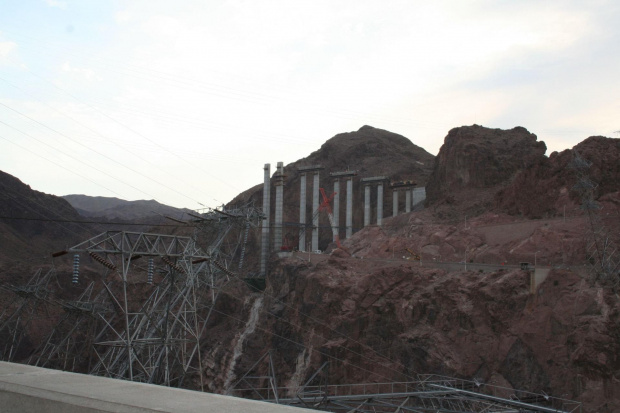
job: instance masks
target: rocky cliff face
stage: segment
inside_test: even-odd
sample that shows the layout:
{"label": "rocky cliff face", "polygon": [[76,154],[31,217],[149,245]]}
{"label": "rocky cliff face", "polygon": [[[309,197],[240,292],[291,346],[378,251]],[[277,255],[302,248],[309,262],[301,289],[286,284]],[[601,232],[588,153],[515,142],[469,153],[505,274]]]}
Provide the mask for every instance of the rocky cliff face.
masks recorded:
{"label": "rocky cliff face", "polygon": [[474,125],[469,127],[454,128],[448,133],[437,157],[427,189],[427,198],[431,203],[446,195],[451,191],[463,188],[487,188],[504,183],[513,177],[515,173],[530,166],[544,155],[546,148],[545,142],[538,142],[536,136],[520,126],[510,130],[492,129]]}
{"label": "rocky cliff face", "polygon": [[516,173],[527,168],[544,158],[546,146],[543,142],[538,142],[536,136],[520,126],[509,130],[491,129],[476,125],[454,128],[448,133],[437,157],[427,187],[427,205],[457,204],[461,205],[458,209],[467,211],[471,215],[477,215],[489,207],[492,194],[500,187],[509,183]]}
{"label": "rocky cliff face", "polygon": [[[556,216],[566,206],[578,207],[572,191],[572,172],[565,172],[573,152],[567,151],[545,158],[545,145],[523,128],[501,131],[474,126],[451,130],[437,158],[427,188],[430,198],[427,210],[385,220],[383,228],[371,227],[362,230],[344,243],[353,257],[336,251],[330,256],[300,255],[273,261],[262,301],[248,293],[227,302],[229,311],[247,322],[233,335],[225,316],[219,320],[231,344],[212,347],[205,356],[211,364],[239,377],[270,348],[274,351],[280,384],[296,387],[305,381],[323,362],[330,361],[330,383],[407,380],[420,371],[473,378],[489,383],[576,399],[584,402],[584,411],[614,412],[620,410],[620,365],[617,359],[620,343],[617,332],[620,321],[620,303],[613,293],[592,282],[586,273],[584,236],[589,222],[575,210],[565,219],[529,220],[522,217]],[[589,138],[574,149],[593,163],[591,179],[600,182],[599,199],[609,216],[603,221],[610,226],[619,212],[617,171],[620,161],[616,139]],[[515,264],[535,261],[552,269],[546,281],[531,294],[529,273],[516,269],[464,270],[464,265],[444,265],[439,261],[482,263],[490,265]],[[217,392],[224,387],[224,377],[213,368],[209,385]],[[234,358],[223,347],[237,346],[242,337],[242,355]],[[249,314],[257,310],[256,329],[249,335]],[[425,264],[410,260],[406,247],[421,255]],[[321,158],[307,158],[307,165],[330,159],[325,153]],[[266,373],[267,365],[255,367],[258,373]],[[287,172],[294,180],[297,172],[290,167]]]}
{"label": "rocky cliff face", "polygon": [[522,215],[531,218],[539,218],[547,216],[559,216],[565,213],[574,214],[578,207],[580,200],[577,193],[572,189],[577,180],[576,173],[571,164],[576,153],[592,164],[588,172],[590,179],[598,185],[595,194],[602,203],[611,202],[619,198],[618,187],[620,180],[620,140],[597,136],[588,138],[571,149],[553,153],[548,157],[540,157],[528,168],[520,171],[511,183],[496,194],[494,201],[494,208],[515,215]]}
{"label": "rocky cliff face", "polygon": [[[407,262],[390,263],[332,255],[307,261],[297,257],[278,261],[268,279],[268,289],[262,294],[238,296],[239,290],[231,290],[222,313],[234,314],[233,318],[219,317],[217,328],[218,334],[212,334],[203,359],[210,365],[208,383],[212,391],[221,391],[244,374],[266,375],[269,367],[265,361],[252,368],[270,348],[280,386],[295,388],[304,383],[324,362],[329,361],[329,383],[383,382],[413,380],[417,373],[434,373],[475,379],[486,383],[582,400],[585,411],[613,412],[620,408],[617,356],[620,346],[617,330],[620,314],[620,306],[613,294],[589,285],[571,271],[554,270],[533,296],[529,291],[529,272],[514,269],[480,273],[476,271],[451,272]],[[233,348],[241,349],[235,356]]]}

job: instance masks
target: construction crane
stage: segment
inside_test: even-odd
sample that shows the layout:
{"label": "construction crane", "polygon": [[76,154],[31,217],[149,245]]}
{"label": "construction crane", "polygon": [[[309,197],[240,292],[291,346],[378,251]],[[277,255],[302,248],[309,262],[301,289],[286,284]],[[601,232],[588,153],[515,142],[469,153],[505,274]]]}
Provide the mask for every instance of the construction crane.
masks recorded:
{"label": "construction crane", "polygon": [[338,229],[334,224],[333,213],[330,204],[337,192],[332,193],[332,195],[328,198],[325,192],[324,188],[320,188],[321,195],[324,201],[319,205],[319,210],[326,210],[328,215],[329,221],[332,229],[333,235],[333,239],[336,243],[339,249],[344,249],[340,242],[339,237],[339,233]]}
{"label": "construction crane", "polygon": [[[333,212],[330,205],[336,194],[336,192],[333,193],[328,197],[324,189],[325,188],[319,188],[321,194],[322,200],[317,210],[314,212],[310,222],[314,222],[315,220],[322,211],[326,211],[328,216],[329,221],[332,228],[333,235],[333,239],[337,246],[337,247],[346,251],[346,249],[341,245],[338,232],[338,228],[334,224]],[[300,234],[303,234],[306,229],[302,226]]]}

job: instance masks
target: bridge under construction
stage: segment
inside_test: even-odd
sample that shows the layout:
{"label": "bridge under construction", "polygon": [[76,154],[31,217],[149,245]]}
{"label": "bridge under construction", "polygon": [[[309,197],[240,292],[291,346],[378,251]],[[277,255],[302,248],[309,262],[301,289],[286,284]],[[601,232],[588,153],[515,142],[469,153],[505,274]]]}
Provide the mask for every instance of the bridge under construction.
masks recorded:
{"label": "bridge under construction", "polygon": [[[251,204],[201,211],[191,214],[192,219],[184,222],[195,228],[192,236],[116,231],[102,233],[54,255],[55,259],[65,256],[71,257],[73,266],[70,282],[82,290],[77,298],[67,299],[55,268],[37,272],[24,285],[3,285],[3,293],[8,302],[0,315],[0,329],[3,338],[0,344],[0,358],[5,361],[23,360],[34,366],[86,373],[93,375],[172,387],[190,387],[191,382],[199,382],[198,389],[203,390],[205,366],[201,354],[210,319],[223,287],[233,279],[241,279],[254,285],[242,275],[249,233],[262,228],[262,258],[265,259],[265,227],[269,225],[269,202],[260,209]],[[421,374],[415,381],[403,382],[352,384],[329,384],[329,365],[325,364],[310,376],[303,386],[295,389],[278,387],[283,378],[277,377],[271,350],[231,387],[230,393],[242,397],[319,410],[339,412],[581,412],[581,403],[550,396],[497,387],[475,381]],[[55,321],[29,354],[25,354],[25,344],[32,341],[32,331],[51,319]],[[276,185],[276,228],[282,224],[281,198],[283,169],[280,163]],[[98,276],[88,283],[83,281],[82,269],[85,264],[90,268],[98,268]],[[368,183],[383,185],[384,177],[373,177]],[[265,276],[264,260],[256,274]],[[54,318],[51,313],[61,314]]]}

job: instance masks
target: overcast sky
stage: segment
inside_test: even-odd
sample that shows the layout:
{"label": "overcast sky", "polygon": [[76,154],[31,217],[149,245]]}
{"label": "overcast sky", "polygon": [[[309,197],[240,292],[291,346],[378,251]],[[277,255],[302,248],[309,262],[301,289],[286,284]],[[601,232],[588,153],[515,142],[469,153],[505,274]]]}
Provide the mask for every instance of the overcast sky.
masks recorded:
{"label": "overcast sky", "polygon": [[170,205],[197,208],[225,203],[242,191],[262,181],[263,163],[291,162],[308,155],[333,135],[358,129],[365,124],[399,133],[435,155],[450,128],[474,124],[496,128],[525,127],[547,143],[548,153],[569,148],[591,135],[619,136],[613,132],[620,128],[620,1],[330,1],[103,0],[0,0],[0,168],[40,191],[61,195],[77,193],[133,199],[154,199]]}

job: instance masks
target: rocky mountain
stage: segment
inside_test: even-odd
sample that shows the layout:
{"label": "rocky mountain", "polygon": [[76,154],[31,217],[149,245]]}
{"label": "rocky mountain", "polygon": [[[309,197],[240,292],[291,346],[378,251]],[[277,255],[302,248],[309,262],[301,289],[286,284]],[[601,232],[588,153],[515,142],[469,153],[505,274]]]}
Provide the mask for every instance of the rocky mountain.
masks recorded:
{"label": "rocky mountain", "polygon": [[[298,222],[300,167],[319,164],[326,168],[320,175],[322,186],[332,193],[328,171],[355,169],[362,176],[388,175],[394,180],[413,180],[427,188],[427,209],[384,219],[383,225],[362,228],[362,189],[356,184],[354,200],[357,232],[343,243],[348,253],[336,249],[330,254],[295,253],[285,258],[272,253],[264,292],[257,292],[247,287],[244,273],[228,272],[215,304],[207,307],[210,314],[201,346],[202,374],[187,376],[184,386],[226,394],[241,376],[253,368],[253,376],[266,376],[271,369],[267,362],[257,363],[270,350],[279,385],[289,386],[291,395],[325,362],[330,361],[327,380],[331,384],[414,380],[418,374],[440,374],[503,386],[508,397],[512,389],[522,389],[582,401],[584,410],[608,413],[620,411],[620,301],[614,289],[601,285],[592,274],[585,243],[592,220],[578,208],[580,200],[572,189],[576,179],[569,165],[576,152],[591,164],[590,177],[598,186],[596,194],[601,221],[611,235],[608,240],[620,245],[620,140],[593,136],[570,150],[545,156],[545,144],[520,126],[510,130],[489,129],[474,125],[451,130],[436,158],[399,135],[366,126],[355,132],[337,135],[307,157],[286,166],[284,221]],[[258,185],[237,196],[231,205],[252,201],[259,207],[262,203],[262,185]],[[257,267],[258,237],[254,232],[247,247],[246,267]],[[146,297],[152,289],[141,272],[130,285]],[[321,249],[331,242],[330,229],[322,232]],[[535,272],[520,268],[522,261],[538,268]],[[391,211],[391,198],[387,196],[383,211]],[[285,229],[295,241],[295,227]],[[26,197],[42,196],[25,191]],[[272,187],[272,209],[276,194]],[[308,220],[312,209],[308,198]]]}
{"label": "rocky mountain", "polygon": [[438,154],[428,186],[427,193],[427,198],[431,203],[452,192],[464,188],[488,188],[507,182],[519,171],[527,168],[546,153],[546,145],[542,142],[538,142],[536,136],[522,127],[516,127],[510,130],[491,129],[476,125],[455,128],[449,131]]}
{"label": "rocky mountain", "polygon": [[[529,293],[529,272],[513,269],[490,271],[449,271],[403,261],[386,264],[380,261],[332,256],[307,262],[296,257],[280,260],[269,277],[268,288],[263,294],[242,293],[232,288],[226,290],[227,298],[219,307],[204,354],[210,391],[226,389],[226,377],[233,371],[236,378],[250,371],[255,375],[267,375],[269,365],[252,366],[271,348],[279,384],[296,389],[325,362],[330,362],[329,383],[401,382],[415,379],[416,375],[430,373],[469,378],[510,389],[515,388],[580,400],[584,403],[584,411],[615,412],[619,408],[616,355],[620,349],[617,329],[620,313],[617,299],[599,287],[585,287],[581,277],[568,270],[553,270],[534,294]],[[256,314],[251,323],[235,327],[229,314],[235,319],[250,320],[250,313]],[[238,345],[244,350],[236,360],[229,349]],[[243,335],[252,327],[257,329],[250,334]]]}
{"label": "rocky mountain", "polygon": [[[232,299],[221,305],[221,313],[253,321],[261,330],[246,335],[250,322],[234,331],[227,316],[219,316],[212,326],[218,333],[206,352],[210,388],[216,392],[226,388],[226,376],[244,374],[268,348],[274,350],[279,379],[295,389],[325,361],[330,361],[330,382],[398,381],[429,372],[469,378],[510,388],[520,388],[583,401],[584,411],[613,412],[620,409],[620,366],[617,362],[620,302],[613,291],[596,283],[587,266],[586,239],[591,222],[578,207],[579,199],[571,190],[577,178],[568,165],[576,152],[591,163],[591,179],[598,184],[597,199],[603,207],[603,222],[615,243],[619,242],[620,191],[618,139],[590,137],[571,150],[545,157],[546,145],[522,127],[505,131],[474,126],[452,129],[427,178],[428,209],[385,219],[383,227],[365,227],[343,243],[352,256],[335,251],[329,256],[295,254],[290,258],[272,258],[266,291],[261,295],[231,289]],[[532,291],[531,274],[518,267],[522,261],[549,269],[548,277]],[[298,175],[290,165],[286,168],[288,184]],[[243,348],[242,356],[235,356],[226,349],[235,346]],[[407,250],[418,252],[422,259],[414,262]],[[259,201],[260,185],[251,190]],[[303,165],[318,163],[315,157]],[[266,374],[267,365],[256,372]],[[295,210],[287,212],[295,220]]]}
{"label": "rocky mountain", "polygon": [[[163,217],[152,212],[173,216],[181,216],[185,211],[160,204],[155,201],[126,201],[115,198],[90,197],[82,195],[72,195],[60,197],[36,191],[13,176],[0,171],[0,270],[30,274],[33,269],[50,262],[50,253],[61,250],[109,229],[139,231],[162,223]],[[110,226],[106,224],[109,220],[120,221],[119,225]],[[94,217],[101,223],[92,223]]]}
{"label": "rocky mountain", "polygon": [[516,127],[510,130],[492,129],[476,125],[455,128],[449,131],[438,154],[426,189],[427,197],[426,203],[440,209],[440,214],[454,213],[458,210],[469,216],[477,215],[490,208],[494,193],[510,182],[518,172],[528,168],[545,157],[546,145],[542,142],[538,142],[536,136],[522,127]]}
{"label": "rocky mountain", "polygon": [[[299,222],[299,207],[301,174],[298,168],[320,164],[325,169],[320,172],[320,186],[324,188],[329,196],[333,191],[333,178],[329,177],[330,172],[344,171],[348,170],[357,171],[358,177],[388,176],[392,182],[410,180],[423,187],[427,182],[431,173],[434,156],[412,143],[409,139],[397,134],[368,126],[363,126],[357,131],[339,134],[326,141],[320,149],[297,161],[284,166],[284,172],[286,176],[284,191],[284,222]],[[363,189],[356,177],[353,187],[353,227],[359,230],[363,225]],[[236,197],[230,204],[236,204],[251,201],[262,207],[262,185],[257,185]],[[306,222],[311,222],[312,212],[312,176],[307,178],[307,213]],[[326,249],[332,238],[331,230],[320,231],[319,249]],[[284,229],[284,235],[292,239],[293,247],[297,246],[298,227],[291,226]],[[340,216],[344,221],[345,209],[344,195],[341,193]],[[384,200],[384,211],[391,211],[392,200],[386,196]],[[320,226],[329,226],[326,216],[320,215]],[[275,192],[272,179],[271,205],[275,205]],[[404,210],[404,197],[400,196],[400,209]],[[276,168],[272,163],[272,172]]]}
{"label": "rocky mountain", "polygon": [[496,194],[494,202],[496,210],[501,210],[513,215],[522,215],[531,218],[538,218],[552,216],[563,216],[568,209],[568,214],[573,214],[578,208],[580,201],[576,192],[572,190],[577,178],[576,171],[571,165],[576,153],[592,165],[587,172],[589,177],[597,186],[595,193],[601,202],[612,202],[617,199],[618,183],[620,179],[620,140],[598,136],[588,138],[571,149],[553,153],[548,157],[540,157],[526,169],[520,171],[514,178],[512,182]]}
{"label": "rocky mountain", "polygon": [[39,263],[49,257],[48,253],[65,248],[73,243],[85,238],[97,231],[91,226],[86,226],[75,223],[81,219],[77,211],[65,200],[59,197],[36,191],[16,178],[0,170],[0,268],[21,268],[29,272],[26,262]]}
{"label": "rocky mountain", "polygon": [[180,209],[165,205],[153,200],[144,200],[128,201],[113,197],[88,196],[84,195],[66,195],[62,197],[69,202],[83,217],[101,217],[113,220],[137,220],[147,218],[159,217],[162,215],[167,215],[180,218],[189,210]]}

